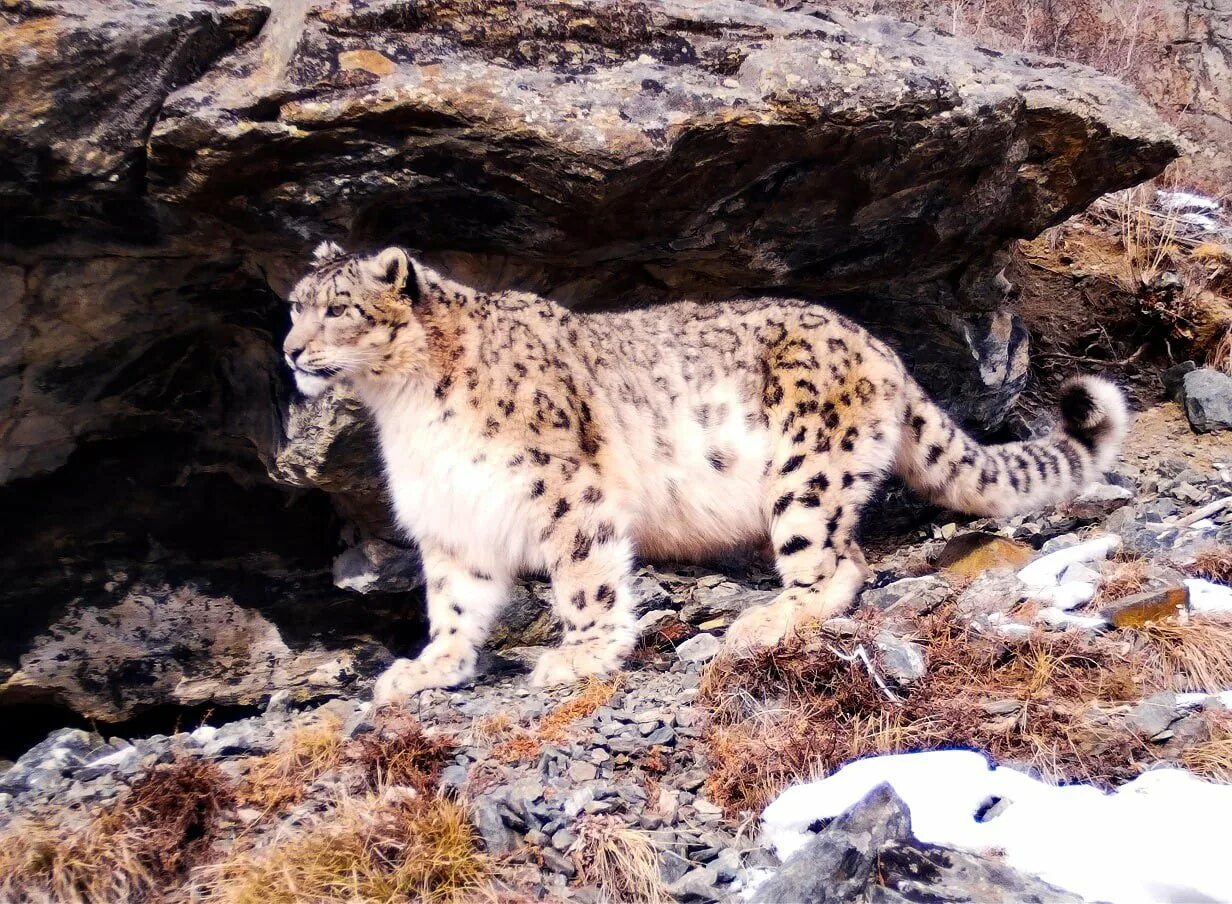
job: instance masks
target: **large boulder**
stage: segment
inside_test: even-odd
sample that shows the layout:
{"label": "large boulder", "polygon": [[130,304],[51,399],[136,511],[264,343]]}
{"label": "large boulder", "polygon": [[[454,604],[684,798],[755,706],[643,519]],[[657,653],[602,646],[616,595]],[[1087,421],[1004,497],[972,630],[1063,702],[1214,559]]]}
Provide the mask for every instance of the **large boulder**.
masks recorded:
{"label": "large boulder", "polygon": [[756,889],[751,898],[756,904],[827,904],[843,902],[1006,902],[1076,902],[1082,899],[988,857],[918,841],[912,832],[910,811],[889,784],[882,784],[832,822],[783,864],[776,873]]}
{"label": "large boulder", "polygon": [[[788,294],[829,300],[896,344],[917,376],[977,429],[997,426],[1027,380],[1028,338],[994,280],[1002,248],[1083,208],[1093,197],[1155,175],[1176,153],[1169,130],[1128,88],[1089,69],[1021,55],[990,53],[929,30],[889,20],[755,2],[476,0],[19,0],[0,4],[0,411],[0,509],[22,517],[0,519],[0,624],[0,705],[36,698],[99,714],[107,708],[50,672],[73,665],[47,641],[96,623],[90,607],[119,607],[110,575],[123,571],[163,602],[222,600],[279,624],[298,599],[315,601],[311,629],[233,698],[246,705],[288,680],[300,696],[323,693],[296,663],[313,661],[356,610],[356,590],[334,587],[330,565],[342,554],[338,583],[352,588],[381,549],[393,583],[365,582],[365,588],[415,586],[414,560],[381,544],[405,544],[390,522],[364,412],[344,392],[304,405],[288,387],[277,347],[287,320],[280,299],[316,241],[332,237],[360,247],[399,243],[479,287],[518,286],[550,292],[570,305],[649,304],[681,295]],[[212,614],[173,666],[111,713],[114,719],[179,697],[170,687],[219,673],[208,650],[231,650]],[[122,674],[126,653],[80,674]],[[98,698],[115,690],[91,676]]]}

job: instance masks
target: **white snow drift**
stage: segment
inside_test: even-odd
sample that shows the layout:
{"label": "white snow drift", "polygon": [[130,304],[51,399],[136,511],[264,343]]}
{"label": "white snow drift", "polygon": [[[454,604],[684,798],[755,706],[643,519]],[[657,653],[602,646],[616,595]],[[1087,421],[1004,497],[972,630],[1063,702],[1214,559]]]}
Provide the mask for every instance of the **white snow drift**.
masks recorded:
{"label": "white snow drift", "polygon": [[888,782],[910,808],[915,836],[923,841],[979,852],[1003,852],[1007,863],[1088,899],[1131,904],[1138,902],[1232,901],[1232,869],[1227,861],[1226,820],[1232,809],[1232,786],[1212,784],[1176,768],[1151,770],[1110,795],[1088,785],[1051,786],[1008,767],[992,767],[984,755],[972,751],[952,750],[873,757],[850,763],[824,780],[792,787],[779,796],[763,813],[764,841],[784,860],[809,840],[808,826],[819,819],[837,817],[882,782]]}

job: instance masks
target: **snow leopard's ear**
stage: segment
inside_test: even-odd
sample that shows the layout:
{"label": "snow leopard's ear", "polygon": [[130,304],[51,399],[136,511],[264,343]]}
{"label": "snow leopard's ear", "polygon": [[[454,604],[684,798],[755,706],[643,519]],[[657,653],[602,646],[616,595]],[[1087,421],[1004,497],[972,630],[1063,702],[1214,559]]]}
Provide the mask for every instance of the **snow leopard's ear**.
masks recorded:
{"label": "snow leopard's ear", "polygon": [[418,268],[403,248],[390,246],[366,261],[366,267],[372,278],[391,287],[395,290],[405,295],[414,303],[420,300],[420,289]]}
{"label": "snow leopard's ear", "polygon": [[331,241],[322,241],[315,249],[313,253],[313,264],[318,267],[339,259],[345,257],[346,253],[342,247]]}

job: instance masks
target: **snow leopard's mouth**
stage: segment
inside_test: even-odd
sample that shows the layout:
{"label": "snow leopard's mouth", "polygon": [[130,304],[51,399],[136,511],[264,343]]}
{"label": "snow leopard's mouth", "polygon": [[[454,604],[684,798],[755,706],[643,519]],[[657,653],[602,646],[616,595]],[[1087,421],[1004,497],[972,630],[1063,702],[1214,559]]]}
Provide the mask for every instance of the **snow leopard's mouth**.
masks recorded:
{"label": "snow leopard's mouth", "polygon": [[306,397],[311,398],[318,396],[328,388],[332,377],[339,373],[337,368],[329,367],[313,369],[294,363],[288,358],[288,364],[292,372],[297,389]]}
{"label": "snow leopard's mouth", "polygon": [[295,384],[300,393],[309,398],[314,398],[322,394],[330,386],[330,381],[327,377],[301,369],[295,368],[294,373]]}

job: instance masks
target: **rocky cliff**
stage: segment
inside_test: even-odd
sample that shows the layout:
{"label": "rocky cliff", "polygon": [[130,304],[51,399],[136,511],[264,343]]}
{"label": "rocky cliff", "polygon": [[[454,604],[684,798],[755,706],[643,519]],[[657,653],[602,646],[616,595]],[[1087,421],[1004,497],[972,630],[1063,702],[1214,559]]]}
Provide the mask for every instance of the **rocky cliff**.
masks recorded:
{"label": "rocky cliff", "polygon": [[1155,175],[1177,153],[1169,128],[1127,87],[1090,69],[1040,58],[989,51],[900,21],[751,2],[295,0],[8,0],[0,6],[0,504],[0,703],[55,719],[63,710],[116,722],[164,705],[256,704],[283,686],[304,698],[339,692],[416,640],[414,578],[385,515],[363,415],[344,397],[302,406],[287,386],[276,348],[286,321],[279,300],[313,243],[328,237],[354,247],[400,243],[475,284],[533,287],[580,306],[756,292],[826,298],[896,344],[920,378],[975,427],[994,428],[1026,383],[1028,339],[994,280],[1004,246],[1073,214],[1099,195]]}

